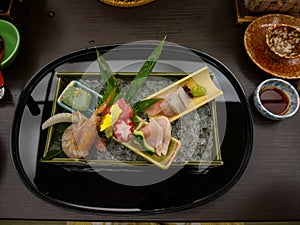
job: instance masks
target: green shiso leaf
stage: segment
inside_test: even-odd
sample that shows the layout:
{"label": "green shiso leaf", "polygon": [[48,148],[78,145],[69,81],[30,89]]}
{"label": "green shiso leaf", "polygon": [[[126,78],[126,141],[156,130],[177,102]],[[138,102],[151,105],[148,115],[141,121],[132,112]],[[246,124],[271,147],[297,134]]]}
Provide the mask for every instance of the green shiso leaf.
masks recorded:
{"label": "green shiso leaf", "polygon": [[141,68],[137,74],[134,79],[130,84],[128,92],[126,94],[125,99],[130,105],[132,102],[133,98],[138,90],[139,90],[144,83],[150,73],[154,67],[162,51],[166,38],[166,35],[163,40],[161,42],[154,50],[146,61]]}
{"label": "green shiso leaf", "polygon": [[101,102],[104,102],[113,90],[115,87],[116,89],[114,96],[110,102],[109,104],[112,104],[115,100],[115,98],[120,91],[120,86],[119,88],[118,82],[113,73],[111,69],[104,58],[96,48],[96,50],[98,63],[105,89],[103,94],[103,97]]}
{"label": "green shiso leaf", "polygon": [[137,117],[138,114],[145,111],[146,109],[150,107],[154,104],[163,99],[159,98],[156,98],[154,99],[148,99],[139,101],[134,104],[132,108],[133,110],[132,122],[134,123],[134,127],[137,127],[139,125],[140,121]]}
{"label": "green shiso leaf", "polygon": [[159,101],[163,99],[159,98],[156,98],[154,99],[148,99],[139,101],[134,104],[132,108],[135,113],[137,114],[144,111],[148,108],[150,107]]}
{"label": "green shiso leaf", "polygon": [[133,115],[131,119],[134,125],[134,128],[137,128],[140,123],[140,121],[137,116],[135,112],[133,110]]}

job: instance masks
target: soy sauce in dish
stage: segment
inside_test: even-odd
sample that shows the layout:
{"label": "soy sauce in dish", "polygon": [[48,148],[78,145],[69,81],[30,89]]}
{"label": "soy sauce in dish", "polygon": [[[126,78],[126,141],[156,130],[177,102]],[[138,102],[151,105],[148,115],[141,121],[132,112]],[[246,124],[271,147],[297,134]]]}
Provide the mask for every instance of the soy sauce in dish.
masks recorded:
{"label": "soy sauce in dish", "polygon": [[262,103],[262,104],[266,109],[274,114],[281,115],[283,115],[288,111],[290,103],[290,100],[287,94],[283,91],[278,88],[269,86],[271,87],[266,87],[262,89],[259,93],[260,99]]}

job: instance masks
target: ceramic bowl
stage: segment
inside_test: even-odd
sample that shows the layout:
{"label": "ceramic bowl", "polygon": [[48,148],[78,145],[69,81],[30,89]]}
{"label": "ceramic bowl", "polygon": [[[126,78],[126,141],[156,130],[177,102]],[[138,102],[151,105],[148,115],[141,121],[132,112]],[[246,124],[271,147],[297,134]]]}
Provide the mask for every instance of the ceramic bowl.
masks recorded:
{"label": "ceramic bowl", "polygon": [[300,57],[300,28],[298,27],[285,24],[277,24],[268,31],[266,35],[266,41],[268,46],[270,50],[278,56],[280,57],[287,58],[296,58]]}
{"label": "ceramic bowl", "polygon": [[269,14],[257,18],[251,23],[250,23],[245,32],[244,39],[244,43],[246,51],[252,61],[261,69],[265,72],[270,74],[278,78],[285,79],[300,79],[300,59],[293,59],[285,58],[278,56],[270,50],[266,42],[266,35],[269,30],[278,24],[287,24],[293,26],[300,27],[300,19],[292,16],[280,14]]}
{"label": "ceramic bowl", "polygon": [[[264,116],[269,119],[276,120],[280,120],[288,118],[292,116],[298,111],[300,102],[298,93],[297,92],[295,88],[289,83],[288,82],[281,79],[275,78],[271,78],[273,79],[268,79],[262,82],[256,89],[254,93],[254,102],[255,106],[260,113]],[[275,114],[268,110],[263,104],[261,100],[260,94],[262,90],[266,89],[267,88],[276,88],[280,90],[285,93],[289,100],[289,105],[287,110],[283,115]]]}
{"label": "ceramic bowl", "polygon": [[3,68],[10,65],[15,59],[18,53],[20,41],[20,37],[19,32],[15,26],[11,23],[7,21],[3,20],[0,20],[0,34],[3,38],[6,46],[4,55],[2,60],[1,67]]}

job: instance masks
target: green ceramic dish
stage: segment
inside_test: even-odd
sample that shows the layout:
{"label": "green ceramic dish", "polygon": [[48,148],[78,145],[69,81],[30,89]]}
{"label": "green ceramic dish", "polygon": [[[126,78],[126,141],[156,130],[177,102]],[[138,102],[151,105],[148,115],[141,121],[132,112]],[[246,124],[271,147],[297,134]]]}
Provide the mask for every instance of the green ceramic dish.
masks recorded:
{"label": "green ceramic dish", "polygon": [[14,60],[18,52],[20,41],[20,37],[19,33],[17,29],[13,24],[9,22],[4,20],[0,20],[0,35],[4,38],[6,46],[5,52],[2,60],[1,67],[3,68],[10,65]]}

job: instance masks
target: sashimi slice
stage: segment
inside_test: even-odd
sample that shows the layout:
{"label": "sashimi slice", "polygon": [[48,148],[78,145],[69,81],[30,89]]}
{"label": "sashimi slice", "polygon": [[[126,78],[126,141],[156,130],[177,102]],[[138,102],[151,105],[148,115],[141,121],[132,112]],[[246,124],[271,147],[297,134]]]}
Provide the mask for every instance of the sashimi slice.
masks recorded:
{"label": "sashimi slice", "polygon": [[186,110],[189,103],[191,99],[189,97],[185,92],[183,88],[179,87],[174,93],[169,93],[166,97],[166,102],[167,100],[170,106],[171,106],[173,111],[177,114],[179,114],[185,111]]}
{"label": "sashimi slice", "polygon": [[168,100],[163,100],[161,104],[160,105],[160,106],[162,110],[164,115],[170,117],[176,115],[176,111],[175,113],[173,109],[171,106],[172,105],[170,105]]}
{"label": "sashimi slice", "polygon": [[151,135],[151,131],[149,125],[148,123],[148,125],[142,128],[141,130],[144,134],[144,137],[147,138]]}
{"label": "sashimi slice", "polygon": [[152,106],[145,110],[145,113],[152,117],[157,115],[162,114],[168,117],[170,117],[181,113],[185,111],[187,108],[191,100],[187,93],[185,92],[183,88],[179,86],[177,90],[175,91],[159,97],[165,99],[163,100],[158,102]]}
{"label": "sashimi slice", "polygon": [[[151,119],[146,127],[142,128],[141,131],[143,132],[146,139],[146,141],[149,145],[155,149],[163,143],[164,132],[162,128],[159,124],[155,119]],[[159,156],[161,155],[161,151],[156,151],[156,152]]]}
{"label": "sashimi slice", "polygon": [[171,138],[171,125],[167,117],[163,116],[159,116],[161,117],[151,119],[148,125],[142,128],[141,130],[144,134],[147,144],[148,144],[155,149],[156,154],[160,156],[162,155],[166,155],[167,153]]}
{"label": "sashimi slice", "polygon": [[183,88],[179,86],[179,87],[176,92],[176,94],[180,100],[181,102],[185,107],[185,109],[187,108],[191,100],[190,96],[189,96]]}
{"label": "sashimi slice", "polygon": [[[171,125],[167,117],[161,116],[162,117],[158,117],[157,120],[158,123],[162,128],[164,132],[163,141],[162,145],[158,146],[157,149],[159,151],[163,154],[161,155],[166,155],[168,151],[169,143],[170,145],[171,135]],[[159,148],[161,149],[158,149]]]}
{"label": "sashimi slice", "polygon": [[126,103],[125,99],[123,98],[119,99],[119,100],[114,103],[119,105],[118,106],[121,108],[122,112],[119,117],[118,119],[122,120],[126,120],[131,118],[133,114],[133,111],[130,105]]}
{"label": "sashimi slice", "polygon": [[146,111],[144,112],[150,116],[154,116],[162,112],[162,108],[160,107],[160,103],[161,104],[163,100],[161,100],[154,104],[150,107],[145,110]]}

